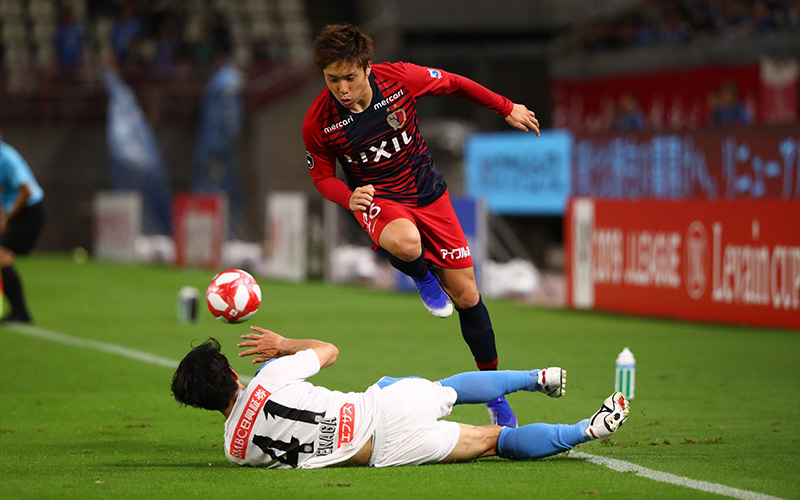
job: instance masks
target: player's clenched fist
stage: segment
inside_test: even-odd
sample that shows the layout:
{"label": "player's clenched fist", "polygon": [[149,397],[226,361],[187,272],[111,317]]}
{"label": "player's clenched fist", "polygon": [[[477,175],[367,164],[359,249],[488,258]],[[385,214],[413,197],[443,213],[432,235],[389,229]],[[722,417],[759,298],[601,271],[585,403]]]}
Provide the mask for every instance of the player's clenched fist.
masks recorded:
{"label": "player's clenched fist", "polygon": [[349,205],[350,210],[354,212],[361,211],[367,211],[372,202],[374,195],[374,188],[372,184],[356,188],[350,198]]}

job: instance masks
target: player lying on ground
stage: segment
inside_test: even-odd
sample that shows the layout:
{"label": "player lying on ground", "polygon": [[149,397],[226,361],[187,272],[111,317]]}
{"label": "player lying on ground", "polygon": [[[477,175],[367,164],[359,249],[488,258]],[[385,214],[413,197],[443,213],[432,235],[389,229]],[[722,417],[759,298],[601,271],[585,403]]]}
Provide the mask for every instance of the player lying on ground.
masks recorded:
{"label": "player lying on ground", "polygon": [[560,368],[526,371],[491,371],[463,373],[435,382],[416,377],[394,378],[384,377],[364,392],[343,393],[312,385],[307,379],[335,362],[339,351],[334,345],[323,341],[290,339],[256,326],[237,347],[248,348],[238,356],[255,356],[253,363],[265,362],[246,388],[221,351],[219,343],[213,338],[192,349],[181,362],[173,378],[172,390],[176,400],[183,404],[220,412],[226,417],[224,443],[226,456],[233,464],[277,468],[315,468],[344,465],[373,466],[377,467],[463,461],[498,455],[509,459],[536,459],[567,451],[581,443],[610,435],[625,422],[629,412],[628,402],[620,392],[612,394],[592,417],[572,425],[535,423],[514,428],[493,425],[475,426],[440,420],[450,414],[454,404],[484,403],[501,395],[524,390],[560,397],[565,391],[566,373]]}

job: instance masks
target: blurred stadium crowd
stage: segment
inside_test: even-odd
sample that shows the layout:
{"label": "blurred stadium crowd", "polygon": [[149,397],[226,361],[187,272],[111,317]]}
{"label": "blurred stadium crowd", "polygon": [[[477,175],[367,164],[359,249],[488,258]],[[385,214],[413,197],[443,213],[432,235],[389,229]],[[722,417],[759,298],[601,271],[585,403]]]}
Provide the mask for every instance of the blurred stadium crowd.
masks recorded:
{"label": "blurred stadium crowd", "polygon": [[222,63],[235,62],[246,73],[248,85],[255,82],[254,102],[261,100],[258,78],[288,64],[307,64],[313,38],[303,0],[25,0],[0,0],[0,99],[9,104],[0,108],[0,120],[16,123],[98,122],[104,118],[105,94],[101,76],[103,68],[114,68],[147,104],[152,122],[185,121],[193,116],[207,80]]}
{"label": "blurred stadium crowd", "polygon": [[116,66],[135,78],[182,78],[188,73],[202,73],[213,66],[217,57],[233,57],[239,64],[250,65],[289,60],[303,60],[309,57],[311,35],[302,0],[283,0],[272,2],[256,0],[203,0],[189,1],[167,0],[0,0],[0,43],[6,90],[25,92],[40,79],[42,72],[61,72],[102,65]]}
{"label": "blurred stadium crowd", "polygon": [[712,39],[723,39],[732,40],[781,32],[800,31],[800,1],[796,0],[647,0],[643,4],[628,12],[610,19],[595,20],[581,25],[574,30],[565,51],[570,54],[594,53],[640,47],[694,43]]}

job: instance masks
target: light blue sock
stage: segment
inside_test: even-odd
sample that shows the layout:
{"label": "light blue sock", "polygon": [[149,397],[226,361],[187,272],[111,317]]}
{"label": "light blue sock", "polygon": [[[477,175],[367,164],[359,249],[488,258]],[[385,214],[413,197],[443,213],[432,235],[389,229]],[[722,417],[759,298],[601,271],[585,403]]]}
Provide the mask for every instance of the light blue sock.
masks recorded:
{"label": "light blue sock", "polygon": [[503,427],[499,436],[497,447],[499,456],[512,459],[538,459],[557,454],[571,449],[579,444],[586,442],[585,431],[588,419],[573,425],[535,423],[516,428]]}
{"label": "light blue sock", "polygon": [[537,382],[539,370],[525,371],[503,370],[505,371],[481,371],[461,373],[439,381],[443,386],[450,387],[456,390],[458,397],[455,404],[466,404],[485,403],[493,400],[501,396],[521,390],[534,391],[542,390]]}

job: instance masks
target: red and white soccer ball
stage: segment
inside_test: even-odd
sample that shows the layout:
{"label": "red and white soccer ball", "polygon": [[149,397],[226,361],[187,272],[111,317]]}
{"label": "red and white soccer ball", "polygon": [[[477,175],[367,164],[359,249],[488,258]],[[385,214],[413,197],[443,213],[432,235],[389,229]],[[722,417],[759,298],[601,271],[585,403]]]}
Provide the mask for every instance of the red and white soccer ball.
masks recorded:
{"label": "red and white soccer ball", "polygon": [[241,323],[251,318],[257,311],[261,302],[261,288],[251,274],[237,269],[230,269],[217,274],[211,281],[207,289],[206,296],[207,305],[213,316],[222,322],[231,323]]}

